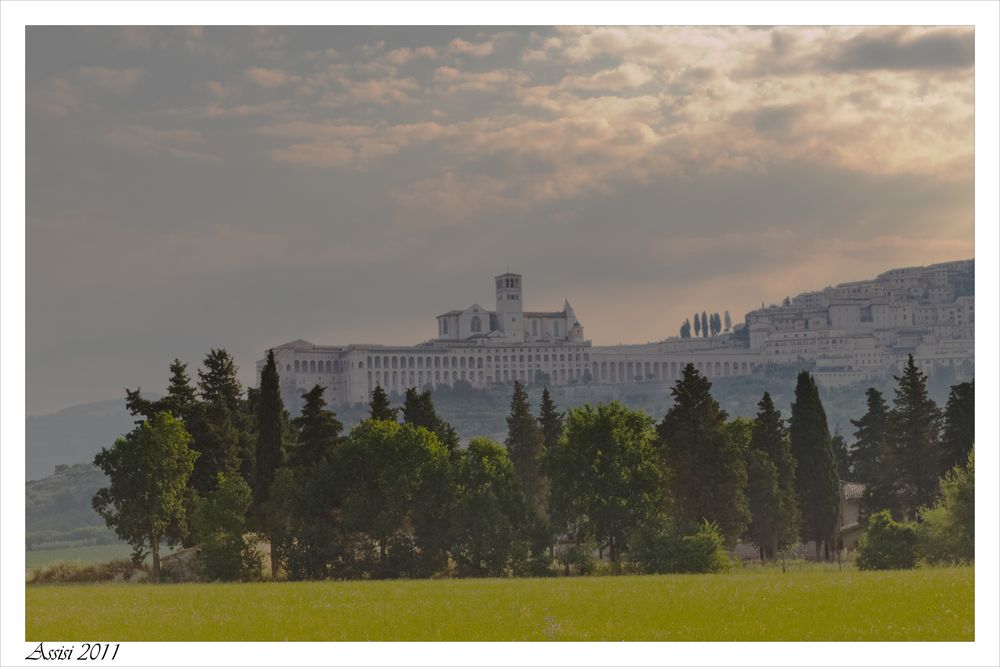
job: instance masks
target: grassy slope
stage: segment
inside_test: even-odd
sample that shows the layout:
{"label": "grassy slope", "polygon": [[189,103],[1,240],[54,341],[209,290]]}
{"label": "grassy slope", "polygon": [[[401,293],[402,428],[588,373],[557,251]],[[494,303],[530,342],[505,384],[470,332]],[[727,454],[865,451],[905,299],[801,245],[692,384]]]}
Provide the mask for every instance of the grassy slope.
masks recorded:
{"label": "grassy slope", "polygon": [[741,640],[867,641],[973,640],[974,571],[971,567],[890,572],[812,570],[783,574],[772,569],[749,570],[725,575],[697,575],[371,582],[325,582],[236,584],[44,586],[27,588],[27,642],[53,638],[77,642],[93,637],[124,641],[439,640],[443,641],[564,640],[728,641]]}

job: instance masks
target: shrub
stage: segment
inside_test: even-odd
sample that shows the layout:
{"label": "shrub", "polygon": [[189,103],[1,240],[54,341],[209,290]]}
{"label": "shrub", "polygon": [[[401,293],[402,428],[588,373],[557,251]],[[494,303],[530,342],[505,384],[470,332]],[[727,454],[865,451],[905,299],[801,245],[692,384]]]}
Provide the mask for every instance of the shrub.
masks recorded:
{"label": "shrub", "polygon": [[244,480],[236,475],[229,477],[219,474],[217,488],[196,503],[191,519],[192,534],[200,547],[199,557],[204,575],[211,580],[244,580],[261,578],[262,558],[256,547],[257,540],[246,533],[247,523],[245,516],[252,499],[252,492]]}
{"label": "shrub", "polygon": [[964,467],[958,466],[946,474],[941,483],[941,497],[935,506],[921,510],[922,522],[918,530],[920,554],[932,564],[945,563],[969,563],[974,561],[975,553],[974,526],[975,517],[974,452],[970,452],[967,463]]}
{"label": "shrub", "polygon": [[575,542],[569,546],[557,550],[557,559],[563,568],[564,574],[568,576],[572,573],[582,576],[585,576],[593,572],[595,565],[592,554],[594,547],[591,541],[584,541],[580,542]]}
{"label": "shrub", "polygon": [[888,510],[884,510],[869,517],[867,529],[858,546],[856,564],[860,570],[910,569],[916,566],[918,537],[916,529],[912,525],[895,522]]}
{"label": "shrub", "polygon": [[717,525],[712,522],[704,521],[696,531],[684,530],[668,522],[658,521],[646,525],[636,532],[630,542],[628,561],[634,570],[643,573],[708,573],[724,571],[732,565],[725,550],[724,538]]}
{"label": "shrub", "polygon": [[85,565],[80,563],[64,562],[56,563],[33,571],[27,583],[32,584],[77,583],[92,583],[113,581],[119,578],[124,581],[129,581],[141,574],[149,573],[145,567],[135,565],[132,561],[124,559],[117,559],[107,563],[89,564]]}

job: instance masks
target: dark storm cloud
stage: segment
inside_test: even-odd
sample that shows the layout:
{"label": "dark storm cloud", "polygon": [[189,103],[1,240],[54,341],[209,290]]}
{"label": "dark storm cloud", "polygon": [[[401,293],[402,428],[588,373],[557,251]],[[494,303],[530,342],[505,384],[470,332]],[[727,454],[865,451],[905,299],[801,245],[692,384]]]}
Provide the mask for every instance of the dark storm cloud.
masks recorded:
{"label": "dark storm cloud", "polygon": [[922,70],[968,69],[974,66],[974,33],[970,30],[942,29],[914,36],[906,29],[884,31],[879,34],[862,34],[846,41],[824,64],[831,69],[839,71],[862,70],[893,70],[897,71]]}

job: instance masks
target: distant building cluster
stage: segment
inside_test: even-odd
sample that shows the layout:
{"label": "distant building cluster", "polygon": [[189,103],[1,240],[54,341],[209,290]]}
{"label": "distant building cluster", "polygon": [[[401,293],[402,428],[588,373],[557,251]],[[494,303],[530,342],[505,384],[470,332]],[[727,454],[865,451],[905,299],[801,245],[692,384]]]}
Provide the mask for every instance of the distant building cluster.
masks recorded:
{"label": "distant building cluster", "polygon": [[746,317],[750,348],[759,351],[769,363],[815,361],[816,381],[828,385],[848,384],[901,368],[910,353],[920,368],[929,373],[946,366],[959,368],[974,361],[975,300],[974,295],[974,259],[919,267],[894,269],[881,274],[873,280],[845,283],[819,291],[801,293],[780,306],[774,305],[750,312]]}
{"label": "distant building cluster", "polygon": [[733,333],[707,338],[670,338],[659,342],[635,345],[595,346],[584,338],[583,326],[567,300],[560,311],[523,311],[523,276],[509,272],[495,277],[495,309],[489,311],[478,303],[437,316],[437,337],[413,346],[357,345],[317,345],[300,339],[273,348],[284,392],[293,396],[318,384],[326,386],[330,403],[352,405],[366,402],[375,386],[400,394],[408,387],[452,386],[464,382],[478,388],[521,382],[560,385],[592,384],[615,385],[649,382],[671,382],[679,378],[684,366],[690,362],[709,378],[750,375],[764,371],[768,364],[814,362],[817,381],[829,385],[849,384],[900,368],[910,353],[927,372],[946,365],[958,368],[974,361],[974,260],[969,260],[887,271],[873,280],[848,283],[788,299],[784,305],[774,305],[750,312]]}

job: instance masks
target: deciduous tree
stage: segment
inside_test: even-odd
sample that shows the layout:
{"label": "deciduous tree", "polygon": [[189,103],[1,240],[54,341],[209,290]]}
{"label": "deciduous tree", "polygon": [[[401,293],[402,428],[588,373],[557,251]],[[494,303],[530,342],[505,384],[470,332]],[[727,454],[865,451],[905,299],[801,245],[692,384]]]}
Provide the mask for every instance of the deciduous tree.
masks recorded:
{"label": "deciduous tree", "polygon": [[611,562],[617,562],[628,537],[643,521],[657,513],[662,507],[663,480],[655,449],[655,434],[652,420],[641,411],[632,411],[617,402],[593,407],[588,405],[568,411],[565,422],[565,437],[546,453],[546,468],[551,479],[551,498],[554,511],[564,525],[579,526],[578,537],[592,535],[607,549]]}
{"label": "deciduous tree", "polygon": [[110,449],[104,447],[96,456],[94,462],[108,477],[110,485],[99,490],[93,500],[93,507],[121,539],[133,546],[137,554],[148,546],[153,556],[153,578],[158,582],[160,575],[159,544],[172,524],[185,520],[184,491],[197,455],[189,446],[191,438],[179,419],[166,412],[159,412],[137,426],[135,430],[116,441]]}

